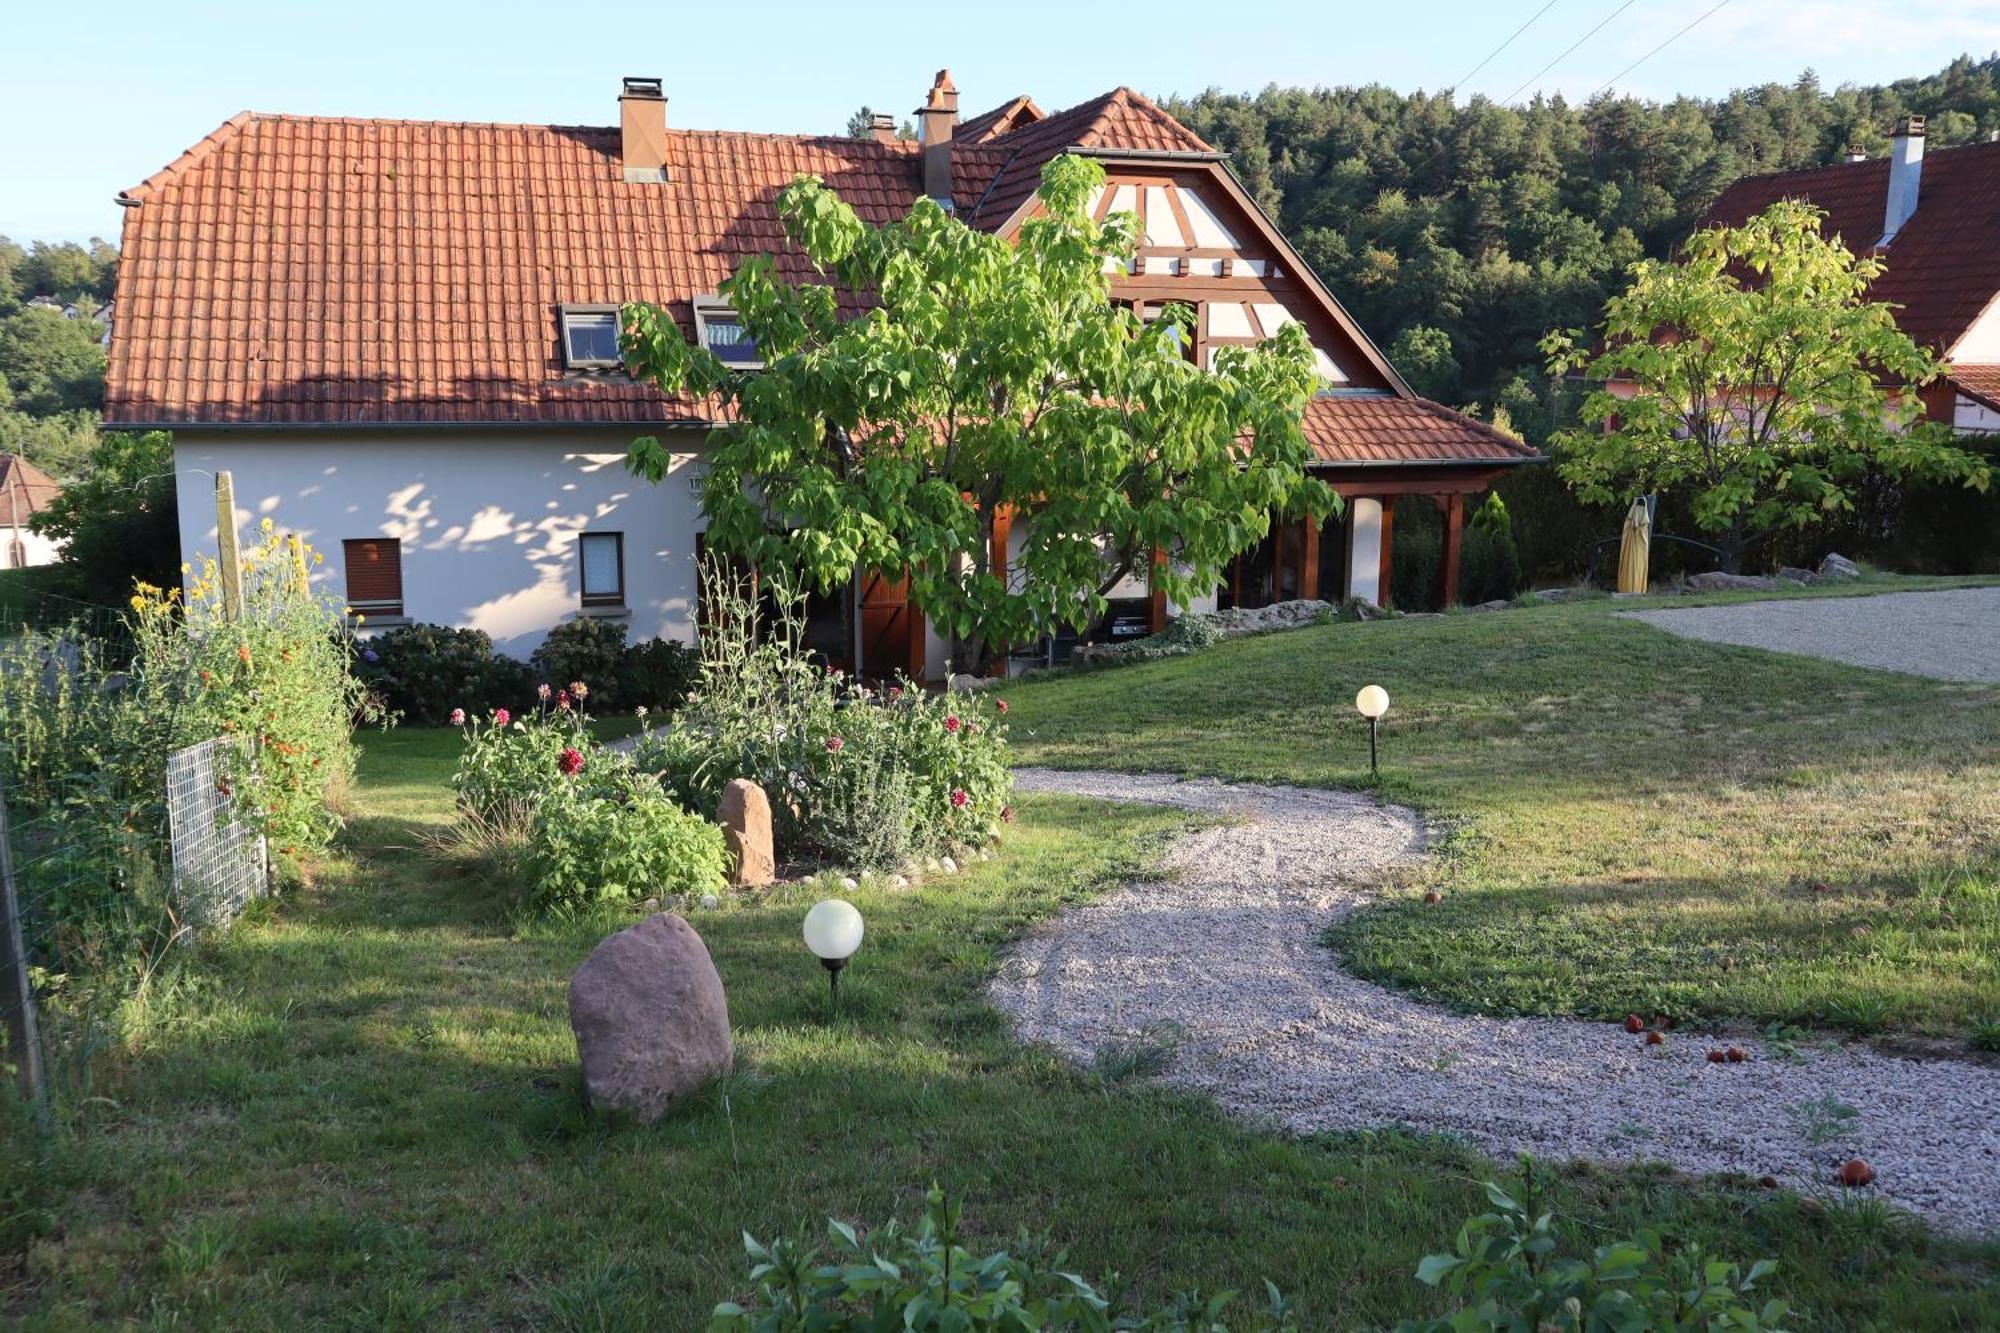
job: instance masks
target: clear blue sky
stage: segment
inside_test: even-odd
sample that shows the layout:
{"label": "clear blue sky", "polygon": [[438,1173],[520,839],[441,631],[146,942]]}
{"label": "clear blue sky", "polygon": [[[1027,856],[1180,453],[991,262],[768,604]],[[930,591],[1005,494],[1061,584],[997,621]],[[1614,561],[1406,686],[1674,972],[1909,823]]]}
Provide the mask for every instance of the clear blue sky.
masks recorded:
{"label": "clear blue sky", "polygon": [[[1450,86],[1535,13],[1546,0],[1434,0],[1414,6],[1345,0],[1156,0],[1149,4],[1087,2],[925,5],[911,0],[850,0],[842,5],[723,0],[694,5],[415,0],[99,3],[9,0],[3,22],[7,73],[0,80],[0,232],[18,240],[116,238],[120,215],[112,200],[238,110],[547,123],[614,124],[617,81],[625,73],[664,76],[675,125],[834,133],[860,103],[899,114],[916,105],[938,66],[951,67],[969,113],[1024,91],[1052,110],[1121,83],[1155,94],[1282,84],[1385,84],[1400,90]],[[1736,0],[1615,84],[1648,97],[1794,79],[1809,64],[1828,86],[1929,73],[1959,54],[2000,48],[2000,6],[1954,0]],[[1627,0],[1558,0],[1463,89],[1502,99],[1521,86],[1585,97],[1712,5],[1712,0]],[[1605,28],[1538,79],[1540,69],[1614,12]]]}

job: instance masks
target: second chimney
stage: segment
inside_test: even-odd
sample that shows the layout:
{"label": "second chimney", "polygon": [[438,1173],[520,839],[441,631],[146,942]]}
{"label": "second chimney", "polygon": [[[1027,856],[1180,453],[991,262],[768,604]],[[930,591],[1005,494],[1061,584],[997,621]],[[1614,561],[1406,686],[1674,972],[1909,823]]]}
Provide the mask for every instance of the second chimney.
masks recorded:
{"label": "second chimney", "polygon": [[666,127],[667,103],[660,78],[627,77],[623,81],[620,102],[622,179],[628,183],[664,183],[668,178],[666,163],[667,140]]}
{"label": "second chimney", "polygon": [[939,70],[924,106],[918,109],[924,190],[926,194],[947,210],[953,209],[951,158],[951,142],[958,119],[958,93],[947,70]]}
{"label": "second chimney", "polygon": [[894,117],[887,114],[875,114],[872,118],[870,129],[872,138],[878,143],[892,144],[898,141],[898,130]]}
{"label": "second chimney", "polygon": [[1892,137],[1883,232],[1877,246],[1888,246],[1918,208],[1925,135],[1925,118],[1913,115],[1899,119]]}

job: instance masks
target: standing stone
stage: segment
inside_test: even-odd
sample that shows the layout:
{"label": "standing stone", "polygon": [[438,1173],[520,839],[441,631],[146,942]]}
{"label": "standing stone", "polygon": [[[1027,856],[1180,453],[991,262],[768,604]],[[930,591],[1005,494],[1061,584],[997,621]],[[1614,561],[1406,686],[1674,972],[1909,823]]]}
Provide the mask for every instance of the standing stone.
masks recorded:
{"label": "standing stone", "polygon": [[771,807],[767,795],[759,785],[747,779],[737,778],[727,784],[720,800],[718,818],[734,863],[732,882],[739,886],[760,886],[770,884],[775,876]]}
{"label": "standing stone", "polygon": [[1854,562],[1839,554],[1829,553],[1823,560],[1818,571],[1820,579],[1826,581],[1859,578],[1862,571]]}
{"label": "standing stone", "polygon": [[629,1114],[649,1123],[732,1067],[733,1049],[725,993],[707,949],[696,931],[677,915],[663,912],[603,940],[572,978],[568,1009],[583,1068],[586,1094],[592,1108]]}

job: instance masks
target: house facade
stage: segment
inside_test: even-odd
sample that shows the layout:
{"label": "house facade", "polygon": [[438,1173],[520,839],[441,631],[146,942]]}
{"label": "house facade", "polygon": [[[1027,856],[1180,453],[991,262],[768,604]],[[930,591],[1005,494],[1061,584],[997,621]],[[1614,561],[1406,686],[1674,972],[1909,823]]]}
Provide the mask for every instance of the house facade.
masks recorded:
{"label": "house facade", "polygon": [[61,543],[32,530],[29,525],[32,518],[50,505],[61,493],[61,487],[38,468],[19,455],[0,454],[0,571],[52,564],[61,558]]}
{"label": "house facade", "polygon": [[[658,80],[626,80],[613,129],[239,115],[126,195],[119,310],[108,371],[107,425],[173,430],[185,551],[214,550],[214,474],[230,471],[241,519],[300,534],[325,553],[324,578],[376,626],[407,621],[476,626],[518,656],[569,617],[617,616],[636,639],[693,636],[702,525],[698,493],[711,418],[706,406],[633,381],[616,365],[617,306],[651,300],[724,359],[752,353],[715,289],[748,254],[771,252],[789,277],[808,275],[775,216],[775,194],[801,172],[820,176],[872,223],[894,222],[927,193],[974,227],[1009,236],[1032,213],[1042,165],[1062,152],[1091,156],[1108,174],[1096,212],[1133,211],[1144,221],[1144,243],[1112,294],[1143,314],[1179,302],[1194,308],[1196,363],[1297,321],[1308,330],[1324,385],[1305,415],[1318,473],[1349,501],[1328,523],[1283,522],[1194,608],[1170,608],[1141,582],[1117,590],[1124,623],[1156,627],[1177,610],[1315,596],[1385,601],[1397,505],[1436,503],[1445,514],[1448,589],[1466,500],[1536,454],[1508,436],[1415,396],[1229,172],[1222,155],[1145,98],[1124,88],[1050,115],[1024,96],[964,119],[950,78],[941,72],[919,110],[920,140],[899,142],[887,117],[866,139],[675,130]],[[860,669],[940,675],[946,653],[891,577],[863,574],[824,610],[827,653]],[[659,487],[625,473],[626,446],[638,434],[657,434],[676,462]]]}
{"label": "house facade", "polygon": [[1824,210],[1823,234],[1841,239],[1852,252],[1880,256],[1886,271],[1869,289],[1868,298],[1893,304],[1900,329],[1945,362],[1945,376],[1922,391],[1926,417],[1970,434],[2000,433],[2000,142],[1989,141],[1926,153],[1925,118],[1909,115],[1896,124],[1888,158],[1851,160],[1828,167],[1743,178],[1726,189],[1702,220],[1701,226],[1738,225],[1782,199],[1802,200]]}

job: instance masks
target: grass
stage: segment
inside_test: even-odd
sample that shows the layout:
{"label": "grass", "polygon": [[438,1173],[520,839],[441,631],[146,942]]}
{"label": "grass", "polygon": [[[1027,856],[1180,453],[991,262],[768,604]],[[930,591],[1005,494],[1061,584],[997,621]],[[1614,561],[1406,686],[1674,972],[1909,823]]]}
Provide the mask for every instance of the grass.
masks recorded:
{"label": "grass", "polygon": [[[605,1128],[584,1115],[564,1008],[567,975],[624,914],[514,927],[490,886],[426,852],[424,835],[452,817],[444,781],[457,741],[447,732],[370,735],[346,851],[165,976],[86,1103],[68,1105],[55,1226],[16,1259],[0,1256],[0,1321],[39,1331],[128,1323],[143,1327],[696,1329],[716,1301],[743,1291],[742,1229],[765,1237],[817,1230],[828,1215],[866,1224],[915,1213],[932,1180],[962,1196],[977,1245],[999,1247],[1022,1231],[1051,1233],[1079,1272],[1123,1271],[1145,1297],[1275,1280],[1300,1304],[1308,1328],[1372,1325],[1432,1307],[1411,1274],[1423,1253],[1444,1248],[1496,1169],[1455,1144],[1394,1131],[1293,1138],[1265,1134],[1148,1080],[1152,1050],[1111,1053],[1101,1075],[1016,1045],[982,995],[1000,949],[1035,919],[1144,871],[1184,815],[1074,800],[1027,799],[1000,857],[918,891],[861,890],[869,940],[847,978],[840,1021],[825,1021],[822,977],[796,937],[809,890],[749,896],[695,917],[728,987],[740,1069],[699,1103],[651,1128]],[[1555,1197],[1580,1248],[1651,1221],[1732,1255],[1778,1259],[1777,1292],[1815,1312],[1821,1326],[1967,1327],[1991,1311],[2000,1250],[1940,1241],[1873,1208],[1762,1191],[1743,1181],[1689,1184],[1655,1168],[1561,1170]]]}
{"label": "grass", "polygon": [[1382,734],[1382,795],[1428,811],[1441,837],[1429,861],[1335,931],[1331,940],[1358,972],[1470,1011],[1615,1017],[1631,1012],[1970,1038],[2000,1014],[2000,687],[1924,680],[1800,657],[1687,641],[1613,615],[1626,604],[1596,600],[1510,611],[1322,627],[1220,645],[1192,658],[1018,685],[1009,690],[1021,759],[1037,763],[1194,773],[1322,786],[1367,786],[1367,737],[1351,701],[1361,684],[1381,682],[1394,698]]}

